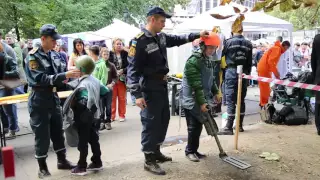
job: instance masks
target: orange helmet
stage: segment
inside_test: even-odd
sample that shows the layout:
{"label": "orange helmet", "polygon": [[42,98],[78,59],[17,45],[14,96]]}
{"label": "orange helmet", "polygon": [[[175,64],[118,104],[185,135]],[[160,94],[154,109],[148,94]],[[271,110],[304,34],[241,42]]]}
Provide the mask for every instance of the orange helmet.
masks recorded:
{"label": "orange helmet", "polygon": [[220,44],[220,40],[219,36],[215,33],[210,33],[208,37],[203,37],[199,38],[202,40],[200,41],[203,41],[206,46],[219,46]]}

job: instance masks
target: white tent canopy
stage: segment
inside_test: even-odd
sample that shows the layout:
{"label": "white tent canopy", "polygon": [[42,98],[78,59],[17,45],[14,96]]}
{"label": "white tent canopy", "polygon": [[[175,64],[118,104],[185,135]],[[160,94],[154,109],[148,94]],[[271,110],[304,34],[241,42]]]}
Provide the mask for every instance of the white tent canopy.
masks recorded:
{"label": "white tent canopy", "polygon": [[141,31],[139,29],[120,20],[116,19],[114,19],[112,24],[109,25],[101,29],[94,32],[90,31],[91,32],[84,32],[62,35],[65,37],[76,39],[74,38],[80,38],[85,41],[95,41],[110,40],[117,37],[128,41],[127,43],[135,36]]}
{"label": "white tent canopy", "polygon": [[107,39],[103,37],[95,34],[96,33],[89,31],[91,32],[84,32],[69,34],[62,35],[63,37],[67,37],[73,39],[80,38],[84,41],[99,41]]}
{"label": "white tent canopy", "polygon": [[[238,15],[233,11],[233,6],[238,7],[241,11],[245,9],[245,7],[235,3],[230,3],[229,5],[216,7],[202,14],[196,16],[176,26],[175,29],[177,32],[201,30],[205,29],[210,31],[215,26],[219,26],[223,29],[230,29],[232,24]],[[243,22],[244,30],[245,32],[247,28],[252,30],[253,29],[259,29],[261,30],[266,28],[270,30],[273,29],[293,31],[293,25],[286,21],[266,14],[262,12],[246,12],[245,15],[245,19]],[[235,15],[232,17],[227,19],[221,20],[212,17],[211,14],[219,14],[224,16],[231,15]]]}
{"label": "white tent canopy", "polygon": [[124,40],[126,44],[128,44],[130,40],[134,38],[140,31],[140,29],[136,27],[126,23],[120,20],[116,19],[114,19],[112,24],[95,32],[94,31],[94,35],[104,37],[104,39],[107,39],[120,38]]}
{"label": "white tent canopy", "polygon": [[[182,23],[175,26],[173,33],[176,34],[183,34],[193,32],[198,32],[202,30],[206,30],[211,31],[214,26],[220,26],[223,34],[228,38],[231,34],[231,27],[238,15],[234,11],[233,6],[238,7],[242,12],[247,7],[234,3],[230,3],[229,5],[221,6],[216,7],[202,14],[198,15],[193,18],[189,19]],[[245,19],[243,23],[244,32],[267,32],[279,30],[288,31],[290,36],[290,40],[292,43],[292,35],[293,25],[285,20],[279,19],[269,15],[262,12],[246,12],[245,15]],[[168,50],[168,56],[170,69],[170,73],[174,73],[183,72],[184,65],[189,56],[191,55],[192,47],[191,43],[178,47],[173,48]],[[219,14],[224,16],[231,15],[235,15],[227,19],[221,20],[215,18],[210,15],[213,14]]]}
{"label": "white tent canopy", "polygon": [[105,40],[106,45],[110,48],[112,47],[111,43],[112,39],[117,37],[123,39],[127,45],[131,39],[137,35],[140,31],[139,29],[135,27],[117,19],[114,19],[112,24],[109,25],[97,31],[93,32],[92,31],[69,34],[61,35],[64,37],[68,37],[68,44],[69,54],[71,53],[73,48],[73,43],[72,45],[73,40],[77,38],[81,38],[82,40],[87,42],[90,41],[101,41]]}

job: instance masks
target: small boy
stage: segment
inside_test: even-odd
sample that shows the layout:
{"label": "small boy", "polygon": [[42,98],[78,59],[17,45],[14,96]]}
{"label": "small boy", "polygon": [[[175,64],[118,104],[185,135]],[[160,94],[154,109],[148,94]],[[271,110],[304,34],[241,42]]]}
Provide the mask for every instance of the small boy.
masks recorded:
{"label": "small boy", "polygon": [[198,162],[207,156],[198,152],[200,140],[200,136],[202,131],[203,126],[202,121],[202,113],[209,111],[208,106],[213,107],[214,103],[214,99],[217,100],[218,87],[217,87],[214,73],[215,71],[215,61],[219,59],[216,53],[217,48],[220,44],[220,39],[218,35],[212,32],[207,38],[201,38],[199,44],[200,49],[192,54],[185,64],[184,73],[182,84],[182,91],[183,95],[182,104],[185,114],[187,123],[188,133],[188,142],[185,151],[186,158],[191,161]]}
{"label": "small boy", "polygon": [[[95,171],[102,170],[103,167],[101,159],[101,153],[98,134],[97,130],[95,126],[95,121],[100,118],[100,115],[102,111],[100,104],[100,97],[105,96],[109,92],[108,88],[101,84],[98,79],[94,78],[91,74],[94,70],[95,64],[93,60],[90,56],[85,55],[79,57],[76,62],[76,66],[81,72],[81,77],[70,84],[77,84],[72,86],[75,89],[72,95],[74,96],[71,105],[72,110],[73,110],[75,126],[78,132],[79,141],[78,145],[78,149],[80,153],[80,157],[77,166],[70,172],[75,175],[86,175],[87,171]],[[86,160],[88,153],[88,143],[90,143],[91,148],[93,156],[91,158],[91,163],[87,166]]]}
{"label": "small boy", "polygon": [[[99,80],[103,85],[106,85],[107,83],[108,78],[107,75],[108,73],[105,61],[103,59],[99,59],[100,49],[100,47],[96,45],[92,45],[94,46],[89,47],[89,55],[93,60],[95,64],[95,68],[93,72],[92,71],[92,76]],[[103,130],[107,128],[105,128],[104,119],[104,111],[101,111],[101,114],[99,122],[98,121],[96,125],[99,130]],[[105,105],[104,104],[105,98],[102,98],[101,101],[103,107],[102,107],[103,109]],[[111,123],[110,126],[111,128]]]}
{"label": "small boy", "polygon": [[[105,111],[102,115],[101,120],[102,118],[102,125],[100,126],[100,130],[103,129],[111,130],[112,129],[111,125],[111,121],[112,111],[111,112],[112,104],[112,94],[113,88],[117,81],[118,81],[118,77],[117,70],[115,66],[112,62],[109,61],[109,57],[110,53],[107,47],[103,47],[100,51],[100,55],[105,64],[107,71],[107,83],[106,85],[110,91],[103,101],[103,107]],[[105,113],[105,117],[104,115]]]}

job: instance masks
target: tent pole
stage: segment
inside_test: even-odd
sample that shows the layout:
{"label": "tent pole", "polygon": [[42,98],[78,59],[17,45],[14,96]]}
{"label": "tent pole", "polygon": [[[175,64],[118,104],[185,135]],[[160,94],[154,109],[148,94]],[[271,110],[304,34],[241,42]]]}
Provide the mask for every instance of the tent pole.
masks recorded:
{"label": "tent pole", "polygon": [[[293,57],[292,48],[291,48],[288,50],[290,51],[289,54],[289,59],[288,68],[288,72],[292,72]],[[289,40],[291,45],[291,47],[293,47],[293,42],[292,29],[290,30],[288,29],[287,31],[289,36]]]}

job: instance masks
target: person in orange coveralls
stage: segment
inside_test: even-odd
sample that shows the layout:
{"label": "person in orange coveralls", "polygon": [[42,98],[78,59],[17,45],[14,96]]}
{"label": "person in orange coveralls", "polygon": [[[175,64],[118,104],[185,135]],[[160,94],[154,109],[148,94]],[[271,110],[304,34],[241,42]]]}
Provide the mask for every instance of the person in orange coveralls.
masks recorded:
{"label": "person in orange coveralls", "polygon": [[[273,73],[276,78],[279,79],[280,77],[277,67],[281,54],[283,54],[286,50],[290,48],[290,43],[289,41],[285,41],[281,43],[279,42],[281,41],[276,41],[273,47],[272,47],[265,53],[264,54],[260,60],[257,67],[258,76],[262,77],[271,78]],[[270,83],[264,82],[260,82],[259,80],[260,98],[260,107],[262,107],[268,103],[271,91],[269,84]]]}

